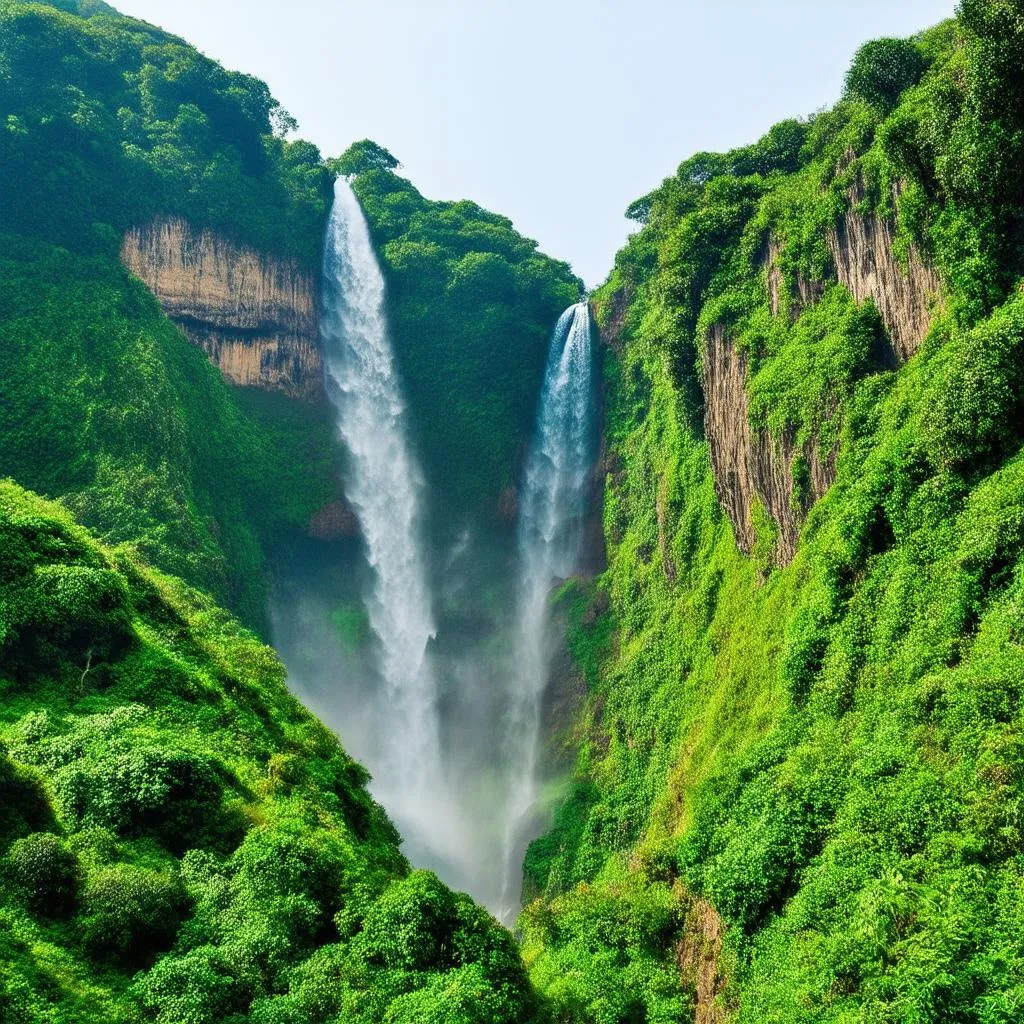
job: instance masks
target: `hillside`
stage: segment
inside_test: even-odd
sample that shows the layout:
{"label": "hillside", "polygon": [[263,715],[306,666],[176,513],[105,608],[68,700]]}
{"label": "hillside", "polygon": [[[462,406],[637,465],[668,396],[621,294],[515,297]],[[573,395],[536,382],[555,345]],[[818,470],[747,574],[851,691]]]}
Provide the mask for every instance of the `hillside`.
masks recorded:
{"label": "hillside", "polygon": [[186,579],[236,610],[251,625],[262,626],[266,596],[265,554],[281,533],[303,528],[316,511],[339,492],[330,420],[314,408],[228,389],[201,353],[171,325],[149,293],[122,269],[119,257],[123,233],[160,215],[190,218],[279,259],[316,267],[332,181],[314,146],[284,141],[271,130],[277,107],[262,82],[224,70],[175,37],[104,10],[86,19],[38,4],[6,3],[0,10],[0,104],[6,116],[0,151],[9,197],[0,210],[3,262],[0,279],[0,368],[2,378],[0,473],[50,497],[62,497],[83,521],[113,543],[131,542],[151,564]]}
{"label": "hillside", "polygon": [[589,689],[574,778],[552,833],[532,845],[527,876],[540,898],[524,912],[525,954],[535,979],[570,1020],[685,1020],[671,981],[681,975],[701,1021],[1008,1021],[1018,1019],[1024,972],[1021,920],[1021,605],[1024,574],[1022,199],[1024,25],[1019,4],[966,1],[957,19],[910,40],[880,40],[857,53],[841,104],[806,121],[784,122],[755,145],[726,154],[698,154],[629,212],[641,224],[594,301],[607,347],[604,521],[610,569],[564,597],[574,623],[569,640]]}
{"label": "hillside", "polygon": [[465,896],[455,896],[427,872],[410,872],[392,825],[366,792],[367,774],[344,754],[334,737],[288,694],[276,655],[203,596],[141,564],[129,551],[104,549],[57,507],[9,484],[0,484],[0,949],[0,1020],[20,1023],[156,1021],[162,1024],[213,1021],[422,1021],[485,1004],[488,1021],[520,1022],[532,1016],[532,996],[511,937]]}
{"label": "hillside", "polygon": [[[11,200],[0,209],[3,262],[0,278],[0,367],[5,382],[0,417],[0,474],[69,505],[84,523],[112,543],[132,542],[149,562],[203,589],[257,627],[264,630],[270,558],[290,538],[310,535],[344,541],[353,531],[340,486],[341,453],[325,397],[317,326],[321,253],[334,173],[313,144],[287,140],[295,125],[257,78],[226,70],[174,36],[96,5],[8,3],[0,9],[0,104],[6,115],[0,153]],[[579,293],[568,267],[544,257],[506,221],[470,203],[430,203],[388,170],[358,177],[371,214],[390,203],[394,221],[383,231],[396,335],[441,523],[456,509],[491,522],[515,499],[511,488],[539,385],[547,336],[560,310]],[[426,298],[410,284],[401,259],[417,251],[416,283],[438,285]],[[488,295],[490,271],[497,273],[506,290]],[[393,203],[398,191],[414,203]]]}

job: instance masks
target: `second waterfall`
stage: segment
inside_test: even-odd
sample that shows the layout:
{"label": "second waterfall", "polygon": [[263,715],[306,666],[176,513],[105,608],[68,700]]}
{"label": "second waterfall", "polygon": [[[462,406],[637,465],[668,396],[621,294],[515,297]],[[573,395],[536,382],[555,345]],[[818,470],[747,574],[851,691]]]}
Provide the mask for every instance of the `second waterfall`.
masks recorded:
{"label": "second waterfall", "polygon": [[536,428],[522,480],[518,535],[518,591],[508,738],[510,768],[507,803],[504,881],[501,916],[510,920],[519,906],[522,858],[528,841],[538,829],[537,813],[542,700],[548,680],[556,639],[551,628],[549,602],[552,586],[580,570],[596,437],[592,346],[588,305],[583,301],[567,309],[559,319],[551,339]]}

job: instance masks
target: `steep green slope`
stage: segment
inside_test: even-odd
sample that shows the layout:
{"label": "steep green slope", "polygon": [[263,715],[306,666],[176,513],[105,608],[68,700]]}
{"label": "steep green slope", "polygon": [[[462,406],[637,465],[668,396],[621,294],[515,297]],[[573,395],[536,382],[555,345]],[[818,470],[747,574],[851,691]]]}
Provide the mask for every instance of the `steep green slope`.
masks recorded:
{"label": "steep green slope", "polygon": [[165,1024],[211,1024],[215,1022],[450,1021],[517,1024],[534,1019],[534,1001],[511,936],[466,897],[453,894],[427,872],[409,873],[393,828],[365,791],[366,773],[342,752],[333,736],[287,693],[277,657],[225,613],[178,581],[145,568],[128,550],[102,548],[58,507],[5,482],[0,485],[0,1020],[30,1024],[155,1021]]}
{"label": "steep green slope", "polygon": [[6,2],[0,8],[0,157],[8,199],[0,208],[0,434],[0,472],[41,493],[65,499],[83,521],[114,543],[134,541],[149,562],[190,581],[259,626],[265,603],[264,554],[283,529],[300,528],[334,491],[335,445],[327,413],[232,390],[161,313],[150,296],[119,266],[118,251],[123,230],[156,214],[181,214],[270,253],[317,264],[332,177],[312,145],[285,142],[271,132],[281,116],[263,82],[225,70],[176,38],[132,20],[100,11],[88,20],[41,5]]}
{"label": "steep green slope", "polygon": [[[573,784],[552,831],[528,852],[527,879],[541,897],[524,912],[525,952],[535,978],[565,1021],[689,1020],[673,984],[683,980],[703,1021],[1014,1021],[1024,1005],[1024,911],[1022,882],[1024,545],[1024,234],[1024,5],[965,0],[956,20],[911,41],[880,41],[857,54],[843,103],[807,122],[782,123],[757,145],[725,155],[700,154],[630,210],[642,223],[595,302],[608,344],[605,521],[610,566],[594,587],[577,586],[564,597],[574,624],[569,641],[590,687]],[[859,306],[835,274],[856,225],[879,225],[897,220],[893,244],[905,274],[927,278],[921,256],[937,268],[942,288],[925,344],[908,361],[899,352],[901,323],[886,316],[886,294]],[[721,500],[735,499],[743,480],[714,477],[712,458],[722,422],[787,452],[789,506],[753,501],[750,555],[742,552]],[[709,383],[727,353],[738,353],[746,402],[731,406]],[[838,444],[833,481],[820,501],[810,463],[825,467]],[[790,521],[803,525],[792,561],[781,544]],[[880,228],[873,235],[872,267],[881,266]]]}
{"label": "steep green slope", "polygon": [[514,232],[511,222],[468,201],[440,202],[425,200],[410,182],[395,174],[396,159],[376,144],[365,141],[354,146],[336,162],[337,170],[353,176],[353,185],[368,218],[387,278],[390,325],[412,415],[413,431],[433,493],[437,522],[452,530],[474,517],[493,517],[503,510],[506,519],[514,508],[510,490],[515,486],[521,449],[532,428],[549,336],[560,313],[580,296],[582,285],[567,266],[537,252],[536,243]]}

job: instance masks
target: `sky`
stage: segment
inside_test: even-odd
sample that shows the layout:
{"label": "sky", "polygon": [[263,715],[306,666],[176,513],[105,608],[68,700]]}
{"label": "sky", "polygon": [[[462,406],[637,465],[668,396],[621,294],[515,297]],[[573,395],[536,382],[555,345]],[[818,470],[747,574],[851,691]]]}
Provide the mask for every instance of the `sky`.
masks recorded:
{"label": "sky", "polygon": [[469,199],[507,216],[546,253],[569,262],[591,288],[604,280],[632,227],[622,214],[630,202],[658,185],[684,159],[700,150],[723,150],[753,142],[779,119],[806,115],[836,102],[852,54],[864,40],[886,35],[909,35],[953,14],[955,0],[717,0],[333,0],[112,0],[120,10],[174,32],[226,66],[259,76],[300,124],[299,135],[316,143],[327,156],[338,155],[353,141],[369,137],[389,149],[403,163],[403,172],[429,199]]}

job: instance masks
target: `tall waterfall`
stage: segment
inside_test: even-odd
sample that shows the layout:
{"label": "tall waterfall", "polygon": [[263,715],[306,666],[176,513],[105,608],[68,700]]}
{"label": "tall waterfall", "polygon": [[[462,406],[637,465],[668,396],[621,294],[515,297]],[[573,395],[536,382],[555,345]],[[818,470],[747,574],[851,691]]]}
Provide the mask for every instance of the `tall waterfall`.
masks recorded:
{"label": "tall waterfall", "polygon": [[432,813],[440,770],[436,685],[426,653],[435,628],[420,529],[423,482],[407,441],[404,408],[385,316],[385,283],[373,249],[364,213],[346,180],[338,178],[327,233],[324,258],[322,324],[328,392],[337,412],[337,427],[349,455],[345,483],[346,494],[360,521],[373,581],[366,599],[369,622],[378,640],[379,671],[385,689],[361,727],[371,730],[359,745],[370,752],[375,794],[401,826],[413,836],[427,835],[436,825]]}
{"label": "tall waterfall", "polygon": [[535,435],[527,460],[522,484],[518,542],[519,580],[515,658],[508,730],[509,762],[512,766],[506,815],[505,873],[501,913],[507,920],[519,907],[522,856],[530,825],[529,818],[539,796],[537,771],[541,702],[550,669],[554,643],[549,618],[549,597],[553,584],[574,574],[580,567],[589,478],[594,456],[594,389],[589,311],[586,301],[570,307],[559,318],[551,340]]}
{"label": "tall waterfall", "polygon": [[[589,316],[586,304],[574,305],[560,317],[551,340],[535,433],[521,479],[519,533],[514,540],[473,525],[454,540],[424,533],[425,486],[410,443],[401,383],[386,319],[385,284],[361,207],[347,182],[338,180],[325,242],[321,320],[326,382],[345,452],[345,493],[361,524],[362,549],[295,548],[277,588],[273,607],[274,641],[289,668],[290,684],[340,735],[345,747],[373,773],[372,791],[402,832],[407,856],[415,865],[432,868],[453,887],[468,890],[510,924],[519,909],[522,856],[528,841],[540,831],[538,765],[541,707],[555,641],[547,604],[553,583],[578,571],[595,428]],[[370,629],[360,631],[360,602]]]}

